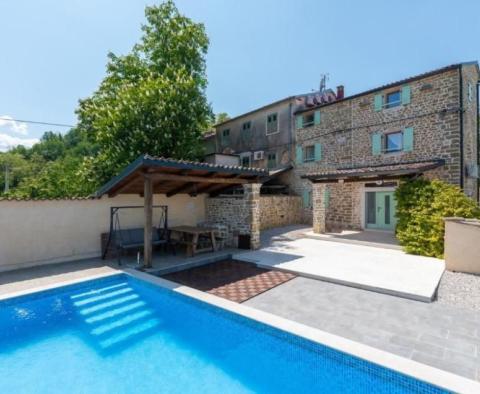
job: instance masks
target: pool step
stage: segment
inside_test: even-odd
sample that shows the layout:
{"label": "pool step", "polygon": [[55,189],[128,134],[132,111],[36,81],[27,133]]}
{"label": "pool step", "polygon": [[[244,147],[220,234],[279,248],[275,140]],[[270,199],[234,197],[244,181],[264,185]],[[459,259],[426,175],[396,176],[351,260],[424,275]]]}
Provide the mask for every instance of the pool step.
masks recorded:
{"label": "pool step", "polygon": [[127,282],[89,291],[71,296],[72,303],[84,323],[92,339],[104,350],[124,344],[146,335],[148,331],[156,329],[160,324],[160,320],[154,317],[154,311],[150,308],[137,292]]}

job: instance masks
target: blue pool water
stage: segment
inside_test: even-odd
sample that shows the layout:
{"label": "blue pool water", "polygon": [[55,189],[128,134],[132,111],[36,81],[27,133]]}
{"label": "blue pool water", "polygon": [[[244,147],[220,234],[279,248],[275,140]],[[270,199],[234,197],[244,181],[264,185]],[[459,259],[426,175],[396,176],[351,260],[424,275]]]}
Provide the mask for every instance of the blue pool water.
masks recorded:
{"label": "blue pool water", "polygon": [[111,277],[21,297],[0,302],[0,393],[248,393],[420,393],[441,393],[440,389],[317,344],[126,275],[122,274]]}

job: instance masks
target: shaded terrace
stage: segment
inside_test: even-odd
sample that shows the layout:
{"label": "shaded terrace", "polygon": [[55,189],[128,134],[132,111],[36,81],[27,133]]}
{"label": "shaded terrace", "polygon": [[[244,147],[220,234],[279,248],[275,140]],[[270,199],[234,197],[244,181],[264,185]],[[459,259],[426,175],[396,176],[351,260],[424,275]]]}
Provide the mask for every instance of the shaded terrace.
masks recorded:
{"label": "shaded terrace", "polygon": [[[266,171],[261,169],[209,164],[205,163],[159,158],[145,155],[138,158],[128,166],[117,176],[108,182],[96,192],[96,197],[108,196],[114,197],[120,194],[137,194],[143,197],[144,207],[143,268],[152,268],[152,239],[153,194],[163,194],[168,197],[172,197],[178,194],[186,194],[193,196],[204,193],[204,194],[215,195],[234,186],[243,185],[246,191],[245,195],[247,199],[256,193],[247,187],[260,183],[260,178],[269,175]],[[252,202],[249,217],[252,229],[258,233],[251,236],[251,248],[259,247],[258,210],[253,201]]]}

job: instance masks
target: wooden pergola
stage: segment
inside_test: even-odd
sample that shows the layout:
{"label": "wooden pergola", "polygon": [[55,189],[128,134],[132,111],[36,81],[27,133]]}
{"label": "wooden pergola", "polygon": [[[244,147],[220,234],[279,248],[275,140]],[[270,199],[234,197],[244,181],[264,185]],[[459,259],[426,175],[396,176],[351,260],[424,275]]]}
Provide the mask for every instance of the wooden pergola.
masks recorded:
{"label": "wooden pergola", "polygon": [[152,230],[153,194],[165,194],[168,198],[178,194],[188,194],[192,196],[199,194],[216,194],[235,185],[242,185],[248,183],[259,183],[260,178],[268,176],[268,172],[262,169],[220,165],[199,162],[183,161],[166,158],[153,157],[148,155],[144,155],[139,157],[97,191],[96,198],[105,195],[113,197],[119,194],[138,194],[144,197],[144,267],[149,269],[152,265]]}

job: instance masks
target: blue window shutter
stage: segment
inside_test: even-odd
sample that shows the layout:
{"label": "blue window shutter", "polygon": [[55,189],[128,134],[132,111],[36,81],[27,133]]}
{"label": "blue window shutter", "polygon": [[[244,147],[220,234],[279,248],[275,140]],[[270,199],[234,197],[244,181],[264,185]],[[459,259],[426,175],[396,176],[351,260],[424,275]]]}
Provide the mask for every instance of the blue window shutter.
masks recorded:
{"label": "blue window shutter", "polygon": [[303,190],[302,195],[303,202],[303,206],[304,208],[308,208],[309,206],[310,194],[308,190]]}
{"label": "blue window shutter", "polygon": [[316,161],[320,161],[322,158],[322,145],[319,143],[315,143],[314,146],[314,160]]}
{"label": "blue window shutter", "polygon": [[377,133],[372,134],[372,154],[375,155],[380,155],[382,152],[382,134],[377,132]]}
{"label": "blue window shutter", "polygon": [[297,115],[296,118],[296,129],[299,129],[303,127],[303,115]]}
{"label": "blue window shutter", "polygon": [[324,194],[324,204],[325,208],[327,208],[329,207],[330,199],[330,190],[327,188],[326,187]]}
{"label": "blue window shutter", "polygon": [[320,110],[316,110],[314,113],[314,125],[316,125],[320,124],[321,120],[321,115]]}
{"label": "blue window shutter", "polygon": [[403,134],[403,151],[413,151],[413,145],[414,141],[413,128],[409,127],[404,129]]}
{"label": "blue window shutter", "polygon": [[383,106],[383,98],[382,94],[376,94],[374,97],[374,107],[375,111],[381,111]]}
{"label": "blue window shutter", "polygon": [[411,89],[409,85],[406,85],[402,87],[401,92],[401,100],[403,105],[410,104],[411,98]]}
{"label": "blue window shutter", "polygon": [[301,146],[297,146],[296,149],[296,163],[298,164],[302,164],[303,162],[303,148]]}

